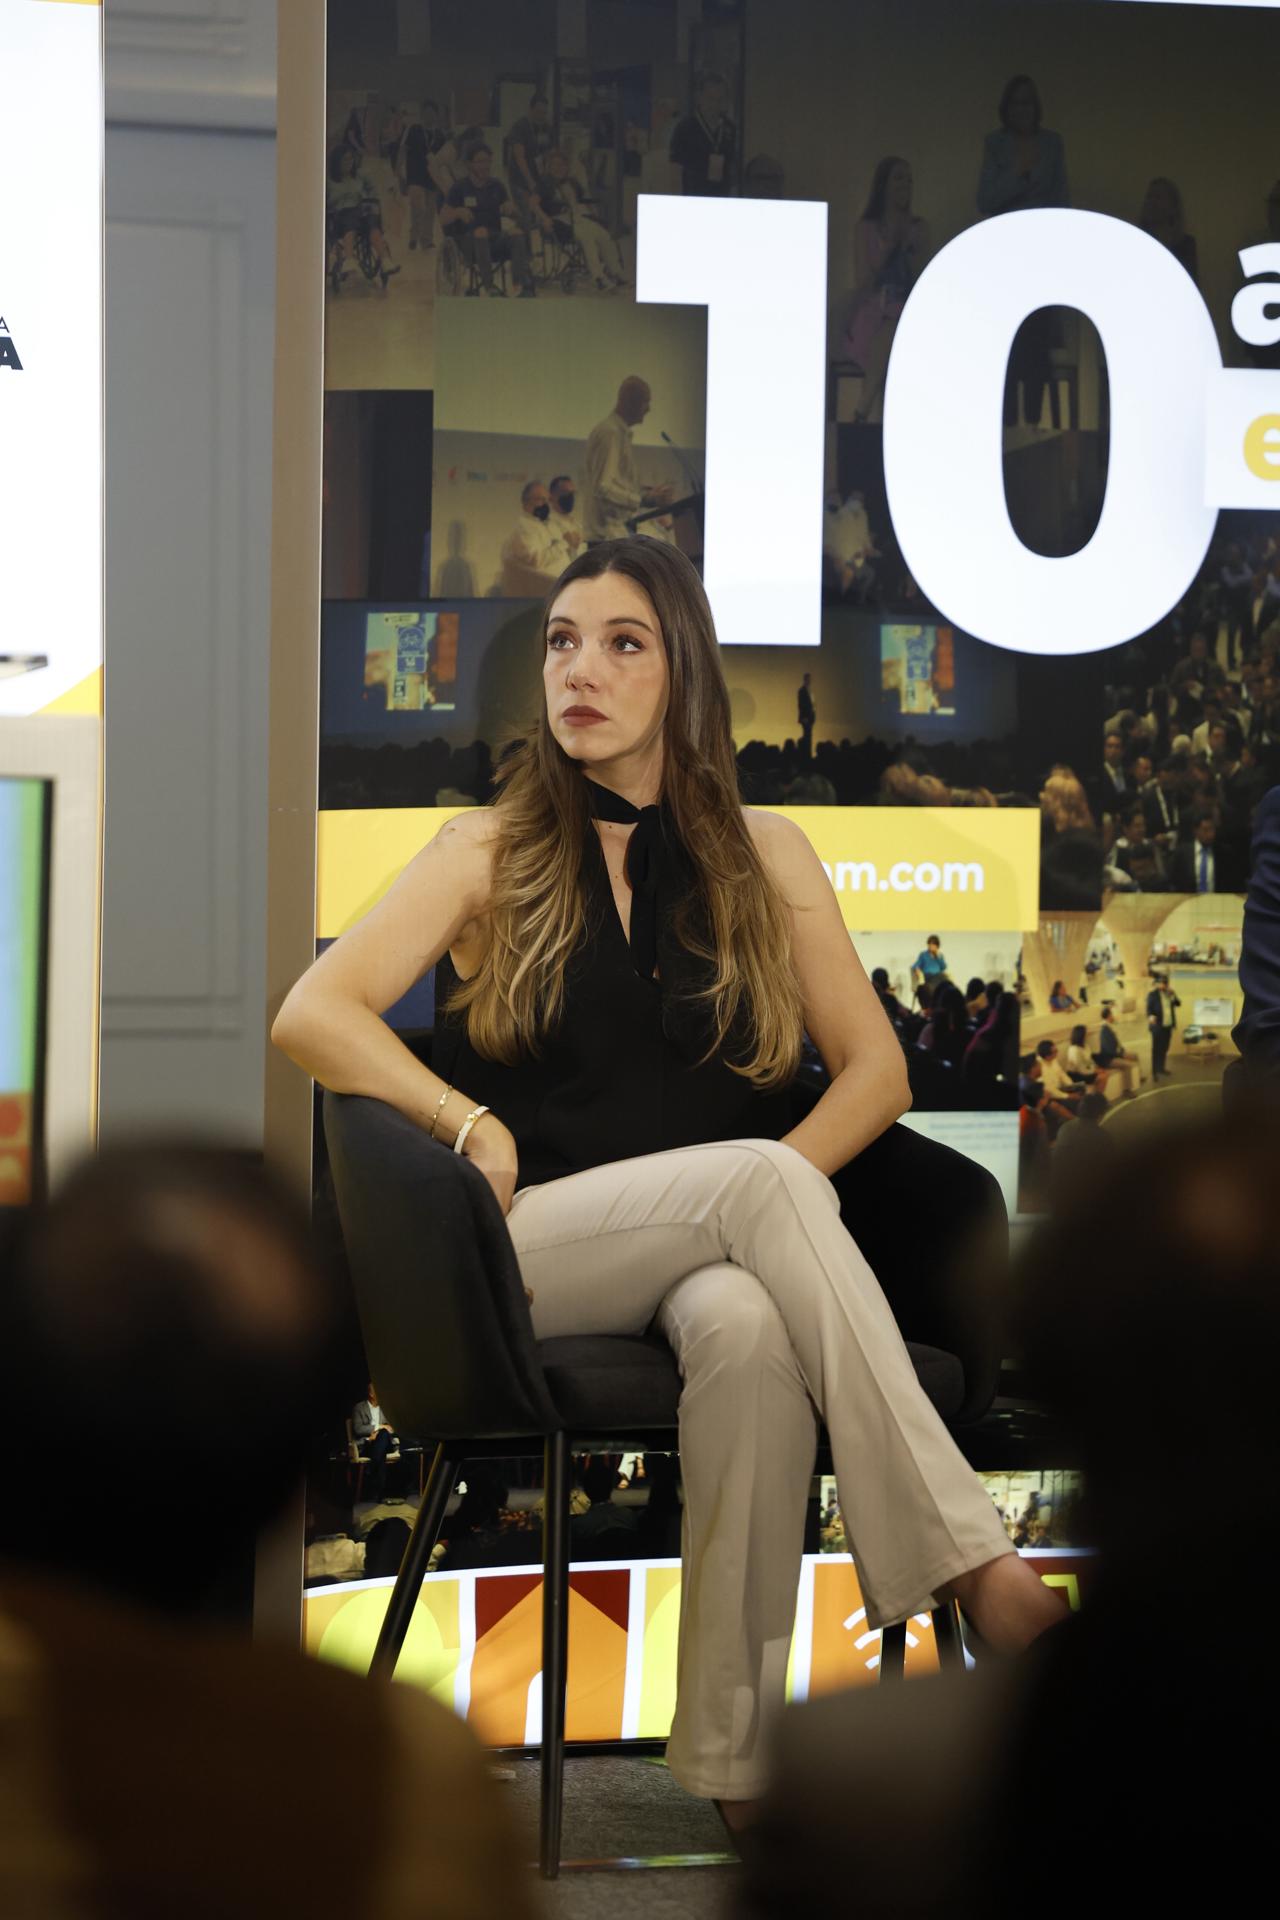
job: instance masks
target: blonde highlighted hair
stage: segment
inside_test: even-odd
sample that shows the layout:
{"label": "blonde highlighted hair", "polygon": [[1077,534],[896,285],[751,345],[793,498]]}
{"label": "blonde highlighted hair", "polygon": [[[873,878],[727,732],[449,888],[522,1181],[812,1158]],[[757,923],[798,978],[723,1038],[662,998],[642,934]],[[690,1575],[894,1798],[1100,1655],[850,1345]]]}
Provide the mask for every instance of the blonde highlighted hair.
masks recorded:
{"label": "blonde highlighted hair", "polygon": [[[694,874],[694,898],[680,903],[674,930],[706,970],[707,982],[695,995],[713,1033],[707,1060],[735,1039],[728,1065],[762,1089],[783,1085],[798,1066],[803,1030],[802,999],[792,960],[790,911],[755,847],[741,808],[730,726],[730,707],[710,607],[694,566],[669,543],[643,537],[604,542],[584,552],[560,576],[543,609],[542,638],[558,595],[573,581],[619,572],[647,593],[661,630],[669,672],[669,697],[664,729],[663,799]],[[451,995],[449,1011],[465,1011],[469,1041],[480,1055],[512,1065],[525,1052],[535,1053],[565,1012],[565,966],[587,937],[583,892],[583,849],[592,827],[586,776],[555,740],[544,705],[536,721],[499,765],[487,949],[479,966]]]}

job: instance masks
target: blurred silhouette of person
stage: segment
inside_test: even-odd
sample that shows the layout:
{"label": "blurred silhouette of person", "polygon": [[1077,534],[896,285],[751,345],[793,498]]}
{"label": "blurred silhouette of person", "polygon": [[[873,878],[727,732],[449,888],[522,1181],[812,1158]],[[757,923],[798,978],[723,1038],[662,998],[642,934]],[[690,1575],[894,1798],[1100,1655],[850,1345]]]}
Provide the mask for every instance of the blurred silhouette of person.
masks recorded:
{"label": "blurred silhouette of person", "polygon": [[805,672],[797,692],[797,716],[800,733],[802,755],[807,761],[812,758],[812,740],[816,714],[811,688],[811,673]]}
{"label": "blurred silhouette of person", "polygon": [[1170,878],[1171,890],[1179,892],[1211,893],[1236,891],[1245,881],[1241,865],[1230,846],[1224,847],[1219,837],[1219,824],[1217,810],[1205,808],[1196,819],[1191,840],[1180,845],[1175,851]]}
{"label": "blurred silhouette of person", "polygon": [[505,161],[516,203],[526,226],[537,203],[541,175],[554,142],[549,103],[545,94],[540,91],[533,91],[527,111],[512,127],[505,144]]}
{"label": "blurred silhouette of person", "polygon": [[432,162],[450,146],[451,135],[442,127],[438,104],[430,98],[422,99],[416,113],[407,124],[399,156],[399,171],[401,190],[409,205],[410,215],[409,250],[430,248],[434,243],[434,223],[437,204],[442,195],[432,168]]}
{"label": "blurred silhouette of person", "polygon": [[1102,887],[1102,845],[1082,782],[1069,766],[1054,764],[1039,795],[1041,814],[1041,911],[1052,909],[1083,910],[1100,906]]}
{"label": "blurred silhouette of person", "polygon": [[572,173],[569,155],[558,147],[547,153],[545,167],[539,179],[538,206],[545,217],[550,220],[555,237],[564,245],[576,240],[582,249],[588,272],[598,292],[613,292],[628,281],[617,243],[599,217],[595,202],[589,199]]}
{"label": "blurred silhouette of person", "polygon": [[598,1456],[592,1459],[581,1475],[582,1485],[590,1503],[587,1512],[573,1515],[570,1522],[571,1550],[575,1556],[590,1558],[613,1558],[627,1555],[634,1548],[637,1523],[636,1510],[616,1504],[612,1499],[618,1484],[617,1472],[607,1459]]}
{"label": "blurred silhouette of person", "polygon": [[929,1017],[919,1037],[918,1046],[954,1069],[960,1066],[971,1038],[964,995],[958,987],[945,980],[934,993]]}
{"label": "blurred silhouette of person", "polygon": [[[1197,1590],[1196,1631],[1210,1646],[1237,1634],[1239,1594],[1258,1589],[1257,1496],[1280,1468],[1272,1377],[1280,1322],[1280,1116],[1246,1103],[1238,1115],[1186,1130],[1162,1129],[1100,1164],[1066,1211],[1036,1231],[1022,1265],[1016,1342],[1030,1378],[1051,1409],[1063,1451],[1084,1470],[1081,1535],[1098,1553],[1081,1607],[1016,1660],[987,1659],[904,1687],[857,1689],[790,1708],[778,1730],[776,1782],[758,1819],[740,1913],[767,1920],[823,1910],[834,1882],[858,1887],[858,1910],[877,1920],[1026,1912],[1026,1882],[1009,1871],[1008,1834],[1031,1831],[1050,1806],[1071,1834],[1072,1873],[1044,1878],[1034,1905],[1053,1920],[1078,1912],[1080,1884],[1104,1885],[1117,1910],[1234,1913],[1250,1905],[1256,1870],[1238,1835],[1267,1830],[1272,1792],[1269,1770],[1257,1763],[1275,1722],[1277,1685],[1269,1662],[1210,1668],[1187,1656],[1185,1610],[1155,1598],[1149,1528],[1134,1525],[1134,1459],[1152,1458],[1213,1578]],[[1213,1421],[1204,1421],[1197,1385],[1231,1381]],[[1027,1545],[1044,1526],[1040,1513],[1027,1516]]]}
{"label": "blurred silhouette of person", "polygon": [[1058,1131],[1049,1166],[1049,1188],[1050,1210],[1060,1214],[1078,1205],[1085,1200],[1094,1181],[1114,1150],[1114,1137],[1101,1128],[1109,1107],[1104,1093],[1090,1091],[1082,1097],[1075,1117],[1065,1122]]}
{"label": "blurred silhouette of person", "polygon": [[551,506],[550,524],[557,539],[561,556],[561,570],[571,562],[582,549],[584,542],[583,530],[575,512],[577,497],[573,476],[561,473],[550,480],[548,489]]}
{"label": "blurred silhouette of person", "polygon": [[373,1468],[367,1477],[368,1498],[375,1503],[381,1499],[386,1485],[386,1466],[389,1455],[399,1447],[399,1440],[391,1425],[385,1419],[377,1398],[376,1385],[369,1381],[365,1399],[356,1403],[351,1413],[351,1430],[352,1442],[357,1457],[362,1452]]}
{"label": "blurred silhouette of person", "polygon": [[[311,1438],[341,1425],[351,1329],[336,1271],[316,1256],[303,1208],[249,1158],[188,1148],[117,1147],[72,1173],[50,1203],[9,1229],[0,1259],[0,1394],[10,1407],[39,1391],[39,1419],[7,1439],[0,1460],[0,1912],[14,1916],[175,1915],[277,1920],[285,1913],[395,1920],[531,1911],[516,1854],[490,1790],[482,1753],[459,1719],[412,1689],[379,1685],[196,1616],[248,1610],[236,1573],[249,1568],[255,1531],[276,1518],[301,1482]],[[319,1838],[351,1830],[351,1754],[359,1754],[360,1847],[336,1847]],[[124,1488],[146,1524],[126,1524]]]}
{"label": "blurred silhouette of person", "polygon": [[911,972],[913,985],[926,984],[932,987],[949,979],[947,963],[941,949],[939,935],[931,934],[913,963]]}
{"label": "blurred silhouette of person", "polygon": [[989,1011],[983,1023],[969,1041],[962,1058],[961,1069],[965,1086],[988,1089],[1000,1079],[1012,1087],[1017,1077],[1017,1050],[1020,1016],[1016,995],[1002,991],[993,999],[989,982],[988,987]]}
{"label": "blurred silhouette of person", "polygon": [[1118,1072],[1124,1074],[1126,1093],[1134,1094],[1141,1079],[1141,1068],[1137,1056],[1125,1049],[1121,1042],[1117,1026],[1114,1005],[1107,1004],[1102,1007],[1098,1051],[1094,1056],[1095,1063],[1107,1073]]}
{"label": "blurred silhouette of person", "polygon": [[1171,252],[1198,287],[1198,255],[1195,237],[1186,231],[1184,208],[1181,192],[1172,180],[1162,176],[1152,179],[1148,185],[1139,215],[1139,226]]}
{"label": "blurred silhouette of person", "polygon": [[633,430],[647,417],[652,403],[650,386],[641,376],[629,375],[620,384],[614,409],[592,429],[585,447],[583,503],[584,529],[588,545],[628,534],[627,520],[645,508],[671,502],[675,492],[673,484],[647,488],[640,480],[633,448]]}
{"label": "blurred silhouette of person", "polygon": [[823,528],[823,591],[827,598],[861,605],[871,603],[879,574],[874,562],[882,557],[871,528],[863,491],[854,488],[843,501],[837,489],[832,489],[825,500]]}
{"label": "blurred silhouette of person", "polygon": [[455,519],[449,523],[447,533],[448,557],[441,563],[436,588],[436,597],[442,599],[476,597],[475,572],[465,552],[467,535],[465,522]]}
{"label": "blurred silhouette of person", "polygon": [[1254,573],[1239,543],[1232,542],[1227,548],[1219,574],[1222,593],[1228,651],[1239,666],[1245,653],[1252,647],[1254,638]]}
{"label": "blurred silhouette of person", "polygon": [[1146,999],[1146,1016],[1152,1039],[1152,1079],[1157,1082],[1161,1077],[1170,1077],[1166,1064],[1170,1043],[1177,1024],[1176,1010],[1181,1004],[1166,975],[1157,975]]}
{"label": "blurred silhouette of person", "polygon": [[465,260],[475,269],[479,285],[467,288],[468,296],[482,292],[501,297],[504,290],[494,281],[493,266],[509,259],[523,299],[535,296],[526,235],[523,230],[508,232],[502,227],[502,218],[517,219],[520,211],[510,198],[505,184],[492,173],[492,150],[483,142],[472,145],[466,155],[466,170],[446,193],[440,213],[441,223],[452,231]]}
{"label": "blurred silhouette of person", "polygon": [[1280,789],[1271,789],[1258,807],[1253,826],[1252,873],[1244,911],[1239,968],[1240,985],[1243,998],[1241,1016],[1231,1035],[1241,1057],[1228,1068],[1226,1091],[1232,1099],[1249,1084],[1280,1091]]}
{"label": "blurred silhouette of person", "polygon": [[727,111],[728,88],[723,75],[705,71],[695,79],[694,109],[673,126],[669,149],[670,161],[681,168],[683,195],[722,197],[734,191],[737,159],[737,130]]}
{"label": "blurred silhouette of person", "polygon": [[1020,1083],[1018,1188],[1018,1208],[1021,1213],[1039,1212],[1045,1203],[1050,1155],[1050,1142],[1045,1107],[1044,1087],[1039,1081],[1025,1078]]}
{"label": "blurred silhouette of person", "polygon": [[646,1453],[643,1458],[644,1478],[648,1488],[647,1501],[637,1520],[637,1551],[654,1558],[677,1558],[681,1551],[682,1511],[678,1488],[678,1457],[672,1454]]}
{"label": "blurred silhouette of person", "polygon": [[854,233],[855,289],[844,340],[845,353],[861,367],[864,377],[855,417],[858,422],[881,420],[885,377],[897,323],[909,294],[929,255],[929,237],[926,222],[912,211],[913,176],[909,162],[897,156],[886,156],[877,164],[866,206]]}
{"label": "blurred silhouette of person", "polygon": [[[1043,127],[1041,102],[1035,82],[1023,73],[1008,80],[998,108],[999,128],[986,135],[977,194],[978,213],[985,218],[1027,209],[1069,206],[1070,196],[1062,135]],[[1041,309],[1027,318],[1016,334],[1008,368],[1004,415],[1006,425],[1016,424],[1018,386],[1023,387],[1026,424],[1039,425],[1045,389],[1049,389],[1053,427],[1061,426],[1057,387],[1051,378],[1050,349],[1061,340],[1061,324],[1055,309]]]}
{"label": "blurred silhouette of person", "polygon": [[898,999],[891,986],[888,971],[882,967],[872,968],[870,977],[872,985],[891,1023],[901,1029],[913,1021],[914,1017]]}
{"label": "blurred silhouette of person", "polygon": [[535,478],[524,485],[520,495],[521,512],[501,551],[500,595],[507,598],[539,598],[551,589],[563,568],[562,549],[558,534],[551,525],[551,507],[547,486]]}

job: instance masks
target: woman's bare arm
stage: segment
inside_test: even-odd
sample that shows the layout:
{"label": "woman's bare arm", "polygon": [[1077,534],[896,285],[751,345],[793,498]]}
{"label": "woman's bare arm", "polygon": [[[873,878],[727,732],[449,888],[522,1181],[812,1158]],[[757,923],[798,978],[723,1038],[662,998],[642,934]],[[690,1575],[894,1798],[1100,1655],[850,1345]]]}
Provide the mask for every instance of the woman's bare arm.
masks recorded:
{"label": "woman's bare arm", "polygon": [[790,906],[793,923],[793,958],[801,989],[807,1030],[832,1079],[811,1113],[784,1138],[828,1176],[857,1155],[911,1107],[911,1100],[903,1052],[852,944],[829,879],[802,829],[784,816],[748,811],[746,817],[758,850]]}
{"label": "woman's bare arm", "polygon": [[[456,817],[412,860],[381,901],[311,966],[287,996],[271,1029],[272,1042],[321,1085],[336,1092],[367,1095],[387,1102],[428,1130],[447,1083],[421,1064],[380,1017],[452,947],[458,945],[485,914],[489,895],[492,816],[482,811]],[[456,1088],[440,1110],[435,1136],[450,1144],[474,1102]],[[468,1137],[467,1146],[480,1134],[481,1121]],[[485,1129],[491,1143],[497,1130]]]}

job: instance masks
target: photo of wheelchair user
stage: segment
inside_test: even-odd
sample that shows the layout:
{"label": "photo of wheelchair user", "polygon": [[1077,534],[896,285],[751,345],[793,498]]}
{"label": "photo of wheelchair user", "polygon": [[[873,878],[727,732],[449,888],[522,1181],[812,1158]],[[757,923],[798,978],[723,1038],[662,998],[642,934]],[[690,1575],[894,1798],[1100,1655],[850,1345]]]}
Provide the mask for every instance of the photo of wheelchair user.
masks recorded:
{"label": "photo of wheelchair user", "polygon": [[340,295],[344,281],[359,272],[367,282],[378,281],[384,291],[391,277],[401,270],[392,258],[382,226],[381,204],[377,189],[355,148],[345,143],[332,149],[328,167],[326,272],[334,295]]}

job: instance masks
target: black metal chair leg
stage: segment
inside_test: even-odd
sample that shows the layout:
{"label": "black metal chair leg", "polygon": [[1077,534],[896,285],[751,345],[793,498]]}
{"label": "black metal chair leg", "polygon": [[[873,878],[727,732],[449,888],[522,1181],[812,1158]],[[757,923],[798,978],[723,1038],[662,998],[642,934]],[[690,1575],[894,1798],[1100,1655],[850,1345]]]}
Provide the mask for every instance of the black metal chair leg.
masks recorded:
{"label": "black metal chair leg", "polygon": [[410,1540],[386,1609],[369,1670],[371,1676],[391,1678],[410,1625],[419,1593],[465,1453],[446,1453],[443,1444],[437,1447]]}
{"label": "black metal chair leg", "polygon": [[952,1602],[931,1611],[941,1671],[964,1670],[964,1659],[956,1603]]}
{"label": "black metal chair leg", "polygon": [[562,1431],[547,1436],[544,1481],[544,1568],[542,1606],[543,1649],[542,1662],[542,1714],[540,1850],[540,1869],[543,1879],[557,1879],[560,1866],[565,1745],[565,1711],[568,1641],[570,1460],[567,1435]]}
{"label": "black metal chair leg", "polygon": [[899,1622],[882,1629],[879,1674],[879,1682],[902,1680],[905,1672],[906,1636],[906,1622]]}

